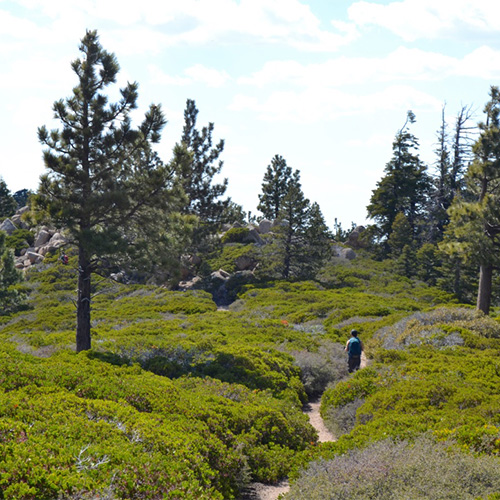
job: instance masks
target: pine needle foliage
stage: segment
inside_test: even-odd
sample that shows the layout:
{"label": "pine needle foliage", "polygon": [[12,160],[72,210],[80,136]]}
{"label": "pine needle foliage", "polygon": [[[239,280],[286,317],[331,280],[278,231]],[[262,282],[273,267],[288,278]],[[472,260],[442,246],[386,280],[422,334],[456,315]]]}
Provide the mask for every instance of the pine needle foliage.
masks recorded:
{"label": "pine needle foliage", "polygon": [[121,97],[117,103],[110,103],[104,89],[115,83],[119,67],[115,56],[102,48],[96,31],[87,31],[79,47],[83,57],[72,62],[72,68],[79,80],[70,97],[54,102],[54,117],[61,123],[61,128],[49,131],[44,125],[38,129],[39,140],[45,146],[44,159],[47,171],[42,177],[35,203],[38,208],[44,211],[55,225],[68,228],[72,243],[78,248],[78,282],[76,346],[78,351],[89,349],[91,345],[90,329],[91,277],[93,271],[108,272],[115,260],[140,254],[141,234],[150,229],[159,212],[171,213],[182,193],[174,183],[175,175],[171,168],[162,162],[152,148],[152,144],[159,141],[160,133],[166,122],[159,105],[151,105],[139,127],[132,128],[130,113],[137,108],[138,83],[129,83],[120,91]]}

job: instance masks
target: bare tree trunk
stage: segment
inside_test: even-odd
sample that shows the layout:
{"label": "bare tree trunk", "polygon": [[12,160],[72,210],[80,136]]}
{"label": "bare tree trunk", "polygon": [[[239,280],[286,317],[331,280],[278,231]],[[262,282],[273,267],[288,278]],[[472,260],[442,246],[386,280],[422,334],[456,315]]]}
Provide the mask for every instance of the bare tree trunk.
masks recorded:
{"label": "bare tree trunk", "polygon": [[79,262],[78,285],[77,310],[76,350],[78,352],[85,350],[89,350],[91,347],[91,314],[90,310],[91,294],[91,265],[84,249],[80,246],[79,251]]}
{"label": "bare tree trunk", "polygon": [[477,299],[477,309],[481,311],[486,314],[489,314],[491,299],[492,290],[492,286],[493,266],[491,265],[481,264]]}

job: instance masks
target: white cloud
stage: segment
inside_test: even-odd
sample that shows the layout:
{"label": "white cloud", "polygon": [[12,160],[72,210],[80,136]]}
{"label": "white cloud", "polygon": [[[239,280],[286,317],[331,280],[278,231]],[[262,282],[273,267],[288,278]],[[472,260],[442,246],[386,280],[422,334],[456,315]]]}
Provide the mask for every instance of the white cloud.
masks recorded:
{"label": "white cloud", "polygon": [[183,86],[191,84],[191,79],[189,78],[177,76],[172,76],[165,73],[159,68],[154,65],[150,65],[148,68],[150,75],[150,79],[151,83],[158,85],[164,85]]}
{"label": "white cloud", "polygon": [[39,94],[46,90],[62,89],[68,92],[76,82],[75,76],[70,67],[70,61],[63,58],[53,59],[38,57],[33,58],[16,60],[9,64],[5,63],[0,69],[0,88],[18,91],[22,89],[29,90],[29,95]]}
{"label": "white cloud", "polygon": [[462,58],[458,58],[424,50],[400,47],[383,58],[366,58],[362,57],[352,58],[341,57],[316,64],[304,64],[294,61],[267,61],[261,70],[247,77],[242,77],[238,80],[239,84],[256,86],[261,88],[270,85],[290,85],[302,87],[338,87],[344,85],[371,84],[376,82],[411,81],[435,81],[454,76],[470,76],[489,80],[500,77],[500,52],[485,46],[473,51]]}
{"label": "white cloud", "polygon": [[185,74],[192,78],[194,81],[198,82],[203,83],[210,87],[222,87],[230,78],[228,74],[224,71],[220,71],[213,68],[209,68],[201,64],[197,64],[191,67],[190,67],[185,70]]}
{"label": "white cloud", "polygon": [[15,39],[20,39],[28,37],[35,37],[35,35],[38,31],[38,28],[34,22],[14,16],[4,10],[0,10],[0,35],[6,35]]}
{"label": "white cloud", "polygon": [[380,147],[385,148],[393,142],[394,136],[389,134],[384,134],[376,133],[372,135],[361,139],[356,138],[352,139],[347,142],[348,146],[357,147],[367,148]]}
{"label": "white cloud", "polygon": [[368,1],[361,1],[353,3],[348,9],[349,19],[359,26],[375,25],[384,27],[407,41],[414,41],[420,38],[434,38],[452,36],[463,38],[466,34],[471,33],[483,35],[492,34],[497,34],[500,27],[500,2],[489,0],[404,0],[391,2],[385,5]]}
{"label": "white cloud", "polygon": [[[254,41],[264,43],[285,45],[306,51],[334,51],[359,36],[353,24],[332,22],[332,29],[322,29],[320,21],[311,11],[309,6],[297,0],[191,0],[180,2],[158,2],[154,0],[65,0],[20,0],[20,4],[29,9],[40,11],[54,23],[74,34],[75,25],[80,29],[84,21],[88,27],[99,26],[104,22],[110,23],[115,31],[115,37],[123,43],[124,47],[119,49],[135,52],[146,49],[153,50],[182,44],[231,43]],[[28,33],[28,29],[22,29],[22,33]],[[144,29],[137,29],[142,24]]]}
{"label": "white cloud", "polygon": [[226,82],[230,80],[230,76],[224,71],[220,71],[216,69],[207,67],[199,63],[184,70],[185,76],[171,76],[162,71],[158,66],[152,65],[148,67],[151,77],[151,83],[163,85],[186,86],[195,83],[201,83],[209,87],[222,87]]}
{"label": "white cloud", "polygon": [[234,111],[251,111],[257,114],[263,121],[281,121],[312,124],[321,121],[335,120],[339,117],[358,114],[384,113],[393,110],[439,110],[442,104],[438,99],[426,93],[409,86],[401,85],[391,85],[381,91],[363,95],[325,88],[320,91],[315,88],[309,88],[300,92],[292,91],[281,91],[273,92],[267,99],[260,101],[252,97],[241,95],[236,95],[229,108]]}
{"label": "white cloud", "polygon": [[479,75],[483,78],[492,80],[500,78],[500,52],[496,51],[489,47],[484,46],[475,50],[471,53],[464,57],[463,62],[460,67],[460,73],[465,76],[476,77]]}

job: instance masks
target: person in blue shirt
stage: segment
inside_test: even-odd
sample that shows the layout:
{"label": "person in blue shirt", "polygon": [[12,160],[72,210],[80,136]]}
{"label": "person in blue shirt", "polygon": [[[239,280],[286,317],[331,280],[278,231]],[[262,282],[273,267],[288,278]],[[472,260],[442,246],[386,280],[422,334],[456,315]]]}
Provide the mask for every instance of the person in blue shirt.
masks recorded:
{"label": "person in blue shirt", "polygon": [[360,368],[361,358],[361,354],[363,350],[363,346],[361,341],[358,337],[358,330],[351,330],[351,338],[347,342],[345,347],[345,351],[347,351],[348,357],[348,370],[350,374]]}

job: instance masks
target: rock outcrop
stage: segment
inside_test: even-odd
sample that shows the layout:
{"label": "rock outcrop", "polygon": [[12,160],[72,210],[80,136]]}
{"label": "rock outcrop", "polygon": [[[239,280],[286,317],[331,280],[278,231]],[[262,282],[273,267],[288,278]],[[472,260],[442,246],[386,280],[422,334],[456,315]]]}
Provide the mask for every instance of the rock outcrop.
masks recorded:
{"label": "rock outcrop", "polygon": [[6,232],[9,236],[19,229],[31,229],[35,232],[35,236],[33,246],[22,250],[20,256],[16,256],[15,261],[16,268],[20,269],[24,269],[42,262],[47,254],[56,252],[68,243],[67,238],[57,229],[45,226],[34,228],[30,228],[27,223],[22,220],[22,215],[30,210],[28,206],[21,208],[11,217],[3,221],[0,225],[0,230]]}
{"label": "rock outcrop", "polygon": [[10,236],[17,229],[18,229],[11,219],[7,218],[0,225],[0,230],[5,232]]}

